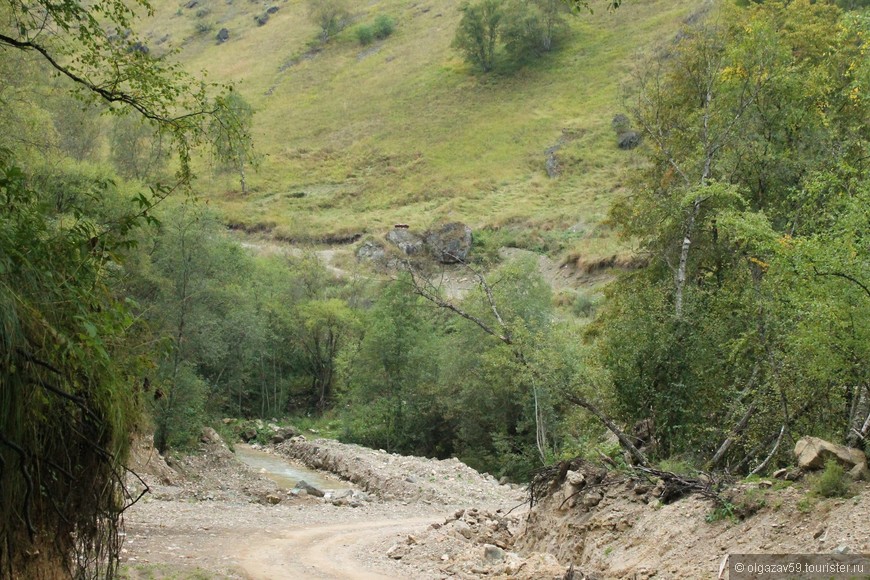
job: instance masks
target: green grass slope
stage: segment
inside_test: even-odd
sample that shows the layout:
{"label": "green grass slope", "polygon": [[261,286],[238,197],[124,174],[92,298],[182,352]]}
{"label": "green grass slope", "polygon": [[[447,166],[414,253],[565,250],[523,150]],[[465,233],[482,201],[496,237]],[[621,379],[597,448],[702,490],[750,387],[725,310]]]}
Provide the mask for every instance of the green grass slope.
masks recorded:
{"label": "green grass slope", "polygon": [[[595,14],[569,17],[571,34],[560,51],[518,70],[476,76],[450,47],[459,18],[459,0],[376,0],[354,5],[354,24],[370,23],[382,13],[396,20],[394,35],[363,48],[357,41],[352,25],[318,51],[312,48],[318,32],[308,18],[305,1],[202,0],[190,9],[180,0],[156,0],[156,16],[145,23],[153,46],[179,49],[178,57],[192,71],[207,69],[212,81],[231,81],[256,110],[254,139],[263,162],[258,173],[249,177],[251,192],[241,197],[235,180],[206,171],[199,187],[226,212],[227,220],[248,228],[265,229],[281,240],[318,241],[383,231],[397,221],[422,229],[439,220],[462,220],[477,228],[501,228],[520,245],[588,256],[605,256],[615,252],[615,241],[599,226],[626,167],[639,162],[638,153],[619,151],[609,121],[621,110],[620,93],[639,55],[673,36],[683,19],[699,7],[699,0],[632,0],[613,13],[600,8]],[[557,145],[562,175],[550,179],[545,169],[546,149]],[[272,5],[279,8],[263,26],[254,21]],[[222,27],[229,30],[229,41],[218,44],[215,36]]]}

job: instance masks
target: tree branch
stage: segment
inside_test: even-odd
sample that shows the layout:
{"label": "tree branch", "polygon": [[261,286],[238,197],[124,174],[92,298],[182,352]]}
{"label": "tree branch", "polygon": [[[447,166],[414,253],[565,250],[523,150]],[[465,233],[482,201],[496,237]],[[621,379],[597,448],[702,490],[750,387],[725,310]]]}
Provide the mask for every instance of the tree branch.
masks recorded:
{"label": "tree branch", "polygon": [[579,396],[571,394],[567,394],[566,399],[571,402],[586,409],[596,416],[618,439],[623,448],[629,453],[638,465],[643,466],[648,466],[649,462],[645,454],[636,447],[622,430],[604,413],[588,400]]}
{"label": "tree branch", "polygon": [[839,277],[847,280],[857,285],[870,297],[870,288],[860,281],[850,275],[840,272],[820,272],[814,265],[813,267],[814,273],[818,276],[828,276]]}
{"label": "tree branch", "polygon": [[166,125],[177,126],[182,119],[213,113],[215,111],[197,111],[173,117],[162,116],[152,111],[134,96],[123,91],[103,88],[80,76],[70,69],[59,63],[49,52],[45,47],[31,41],[23,41],[4,35],[0,33],[0,43],[23,50],[33,50],[39,53],[53,68],[64,76],[110,103],[120,103],[130,106],[146,118]]}
{"label": "tree branch", "polygon": [[[440,297],[436,289],[426,277],[421,275],[407,259],[405,265],[411,277],[412,284],[415,293],[439,307],[451,311],[476,325],[488,334],[509,345],[514,344],[510,332],[500,333],[493,328],[480,318],[469,313],[452,303]],[[482,282],[489,301],[498,321],[507,332],[506,326],[497,312],[491,290],[481,275],[475,272]]]}

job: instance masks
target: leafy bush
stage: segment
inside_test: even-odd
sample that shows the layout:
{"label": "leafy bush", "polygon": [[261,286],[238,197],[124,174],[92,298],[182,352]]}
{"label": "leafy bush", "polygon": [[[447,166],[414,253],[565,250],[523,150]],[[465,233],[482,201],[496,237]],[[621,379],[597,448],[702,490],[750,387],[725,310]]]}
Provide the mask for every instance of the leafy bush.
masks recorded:
{"label": "leafy bush", "polygon": [[844,469],[840,464],[833,460],[829,460],[826,464],[824,469],[813,482],[812,489],[813,493],[819,496],[828,498],[837,497],[849,497],[851,493],[849,481]]}
{"label": "leafy bush", "polygon": [[576,297],[573,306],[573,311],[575,315],[579,317],[590,318],[594,315],[597,305],[597,301],[586,293],[579,293]]}
{"label": "leafy bush", "polygon": [[375,36],[374,30],[371,26],[367,25],[361,25],[356,28],[356,36],[361,45],[366,45],[370,44],[373,40]]}
{"label": "leafy bush", "polygon": [[374,22],[373,28],[374,36],[379,39],[385,39],[393,33],[395,26],[394,20],[387,15],[379,15]]}

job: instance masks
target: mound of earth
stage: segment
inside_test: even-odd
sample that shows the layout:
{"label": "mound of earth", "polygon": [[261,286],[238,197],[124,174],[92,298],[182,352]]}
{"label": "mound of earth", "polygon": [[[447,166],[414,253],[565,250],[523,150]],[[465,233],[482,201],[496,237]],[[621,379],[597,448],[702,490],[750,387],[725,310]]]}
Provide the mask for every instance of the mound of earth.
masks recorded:
{"label": "mound of earth", "polygon": [[302,462],[310,467],[334,473],[361,486],[365,490],[387,501],[395,500],[445,505],[464,505],[487,504],[503,502],[518,504],[524,502],[525,495],[518,487],[511,485],[500,485],[492,475],[480,473],[455,458],[443,460],[405,456],[325,439],[309,440],[303,437],[296,437],[276,446],[276,451],[285,456]]}

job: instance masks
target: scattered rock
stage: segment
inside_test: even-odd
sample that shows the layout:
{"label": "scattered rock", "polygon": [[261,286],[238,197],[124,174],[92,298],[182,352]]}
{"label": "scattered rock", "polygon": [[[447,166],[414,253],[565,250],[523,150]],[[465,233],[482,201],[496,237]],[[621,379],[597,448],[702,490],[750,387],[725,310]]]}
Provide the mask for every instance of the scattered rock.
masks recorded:
{"label": "scattered rock", "polygon": [[863,465],[866,470],[866,457],[863,452],[857,449],[831,443],[820,438],[805,436],[796,443],[794,451],[799,467],[806,469],[821,469],[829,459],[833,459],[848,469]]}
{"label": "scattered rock", "polygon": [[277,6],[270,6],[266,11],[267,14],[275,14],[279,9],[279,7]]}
{"label": "scattered rock", "polygon": [[211,427],[204,427],[202,430],[200,439],[202,443],[209,444],[222,444],[223,441],[219,434]]}
{"label": "scattered rock", "polygon": [[500,548],[496,546],[489,544],[484,544],[484,559],[491,562],[500,562],[504,560],[505,556],[505,552]]}
{"label": "scattered rock", "polygon": [[268,13],[264,13],[259,15],[254,16],[254,18],[258,26],[262,26],[266,24],[268,22],[269,18],[269,14]]}
{"label": "scattered rock", "polygon": [[221,44],[225,42],[229,39],[229,30],[226,28],[221,28],[217,34],[216,39],[218,44]]}
{"label": "scattered rock", "polygon": [[629,150],[639,146],[641,139],[640,134],[636,131],[631,130],[620,134],[617,137],[617,144],[620,150]]}
{"label": "scattered rock", "polygon": [[403,228],[395,228],[386,235],[386,240],[401,250],[405,255],[412,256],[417,255],[422,253],[424,246],[424,240],[418,235],[413,233],[407,229]]}
{"label": "scattered rock", "polygon": [[301,480],[296,483],[296,489],[307,492],[309,494],[318,497],[324,497],[325,493],[321,490],[303,480]]}
{"label": "scattered rock", "polygon": [[623,133],[631,129],[631,124],[630,120],[628,116],[622,113],[621,113],[614,116],[611,122],[611,126],[617,134]]}
{"label": "scattered rock", "polygon": [[781,468],[773,473],[772,477],[776,479],[785,479],[785,478],[788,473],[788,469],[786,468]]}
{"label": "scattered rock", "polygon": [[450,222],[426,233],[425,242],[434,258],[440,262],[446,264],[464,262],[470,253],[473,241],[472,230],[465,224],[458,222]]}
{"label": "scattered rock", "polygon": [[466,522],[461,520],[457,520],[453,526],[456,532],[463,537],[467,539],[471,539],[473,533],[471,528]]}
{"label": "scattered rock", "polygon": [[267,503],[272,504],[270,505],[275,505],[279,504],[282,500],[283,499],[279,496],[275,494],[267,494],[265,498]]}
{"label": "scattered rock", "polygon": [[611,120],[611,125],[617,136],[617,144],[620,149],[625,150],[633,149],[640,143],[641,139],[640,133],[631,129],[631,123],[629,118],[624,114],[618,114]]}

